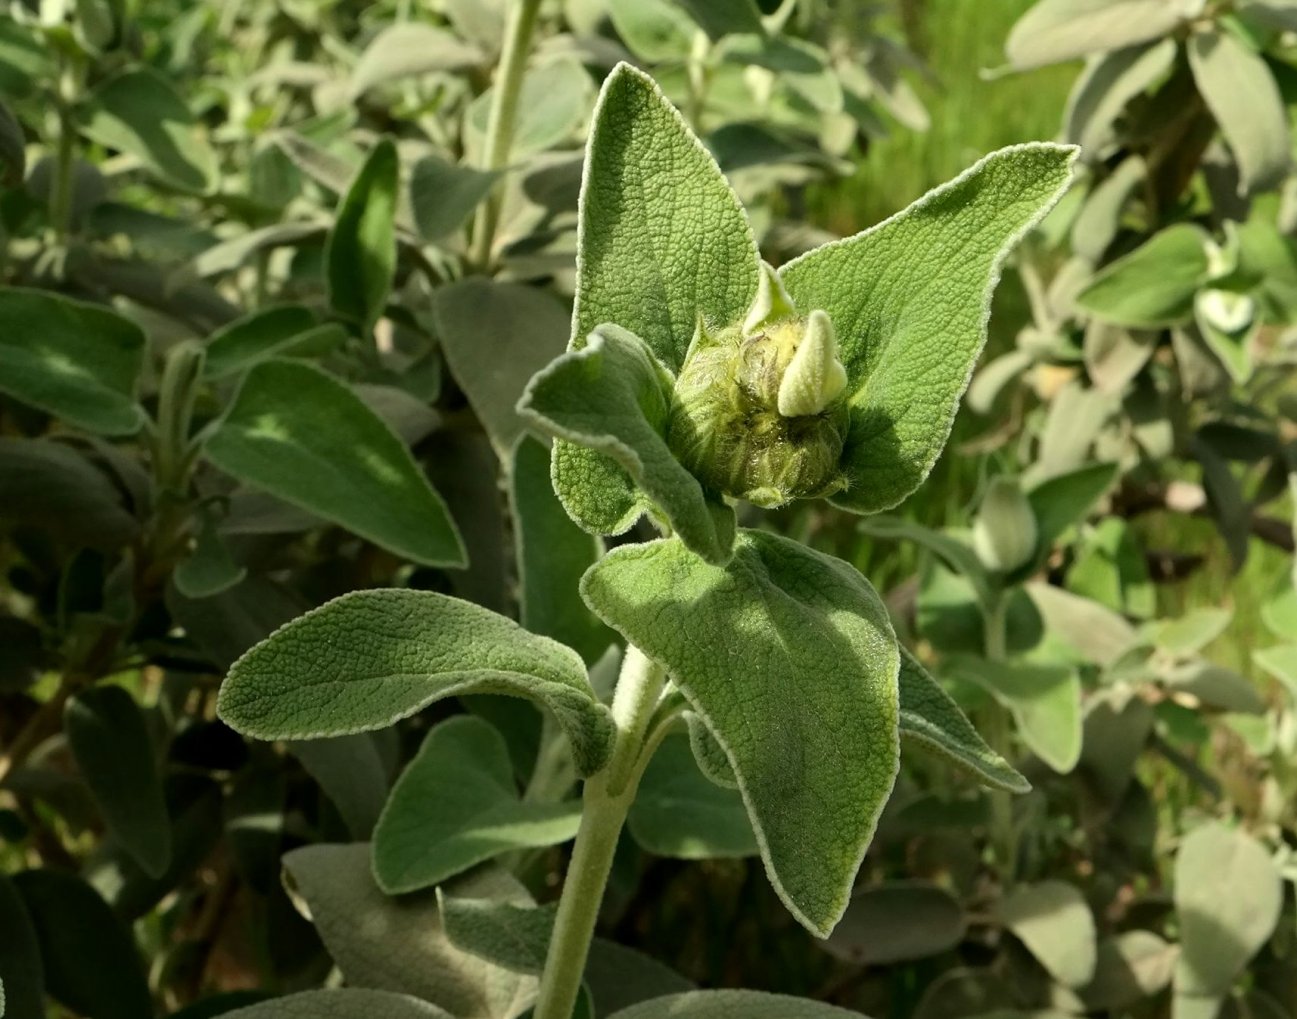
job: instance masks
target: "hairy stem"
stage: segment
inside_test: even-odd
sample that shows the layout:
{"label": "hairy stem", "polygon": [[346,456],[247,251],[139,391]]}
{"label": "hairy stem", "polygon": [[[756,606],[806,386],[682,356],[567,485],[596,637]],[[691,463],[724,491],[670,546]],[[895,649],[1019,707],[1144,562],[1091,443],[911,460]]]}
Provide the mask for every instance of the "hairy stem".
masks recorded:
{"label": "hairy stem", "polygon": [[[540,0],[516,0],[503,43],[498,74],[494,85],[483,158],[483,168],[488,171],[501,170],[508,163],[516,124],[518,101],[529,48],[541,4]],[[479,206],[474,222],[470,260],[476,267],[490,269],[500,208],[500,195],[498,185],[487,200]]]}
{"label": "hairy stem", "polygon": [[665,683],[664,671],[633,646],[628,646],[613,703],[613,716],[618,728],[612,758],[604,770],[587,781],[583,797],[583,814],[560,902],[533,1019],[570,1019],[579,994],[587,957],[619,837],[648,755],[644,753],[654,712]]}

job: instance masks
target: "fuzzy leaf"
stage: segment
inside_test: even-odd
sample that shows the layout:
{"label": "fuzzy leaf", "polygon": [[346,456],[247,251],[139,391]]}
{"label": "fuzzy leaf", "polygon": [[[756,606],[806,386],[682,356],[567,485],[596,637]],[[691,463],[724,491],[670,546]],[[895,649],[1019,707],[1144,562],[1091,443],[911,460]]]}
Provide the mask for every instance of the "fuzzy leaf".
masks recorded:
{"label": "fuzzy leaf", "polygon": [[979,659],[962,659],[951,666],[954,674],[967,679],[986,690],[1011,712],[1022,740],[1043,761],[1057,772],[1065,774],[1074,769],[1080,758],[1083,731],[1080,680],[1076,671],[1068,666],[1021,662],[990,662]]}
{"label": "fuzzy leaf", "polygon": [[220,379],[239,373],[255,364],[273,357],[310,357],[326,353],[342,345],[346,338],[345,331],[336,324],[317,325],[316,317],[308,308],[297,305],[282,305],[255,311],[225,326],[208,339],[202,375],[208,379]]}
{"label": "fuzzy leaf", "polygon": [[110,550],[129,544],[140,532],[140,522],[125,508],[120,487],[82,453],[67,444],[51,440],[0,436],[0,490],[5,494],[0,506],[0,520],[34,526],[85,547]]}
{"label": "fuzzy leaf", "polygon": [[145,351],[145,336],[137,325],[106,308],[39,291],[7,286],[0,293],[0,391],[93,433],[112,436],[134,434],[145,418],[134,397]]}
{"label": "fuzzy leaf", "polygon": [[894,881],[857,892],[840,924],[824,946],[835,956],[856,966],[881,966],[913,961],[940,954],[955,948],[963,939],[967,923],[963,908],[951,892],[937,885],[908,881]]}
{"label": "fuzzy leaf", "polygon": [[1006,44],[1006,53],[1012,65],[1020,70],[1071,60],[1088,54],[1120,49],[1155,39],[1172,32],[1186,15],[1184,5],[1178,0],[1040,0],[1014,24]]}
{"label": "fuzzy leaf", "polygon": [[1156,328],[1188,321],[1192,315],[1194,295],[1209,266],[1203,242],[1207,239],[1203,229],[1191,224],[1177,224],[1162,230],[1138,248],[1104,267],[1077,296],[1076,301],[1083,308],[1102,320],[1134,328]]}
{"label": "fuzzy leaf", "polygon": [[1097,938],[1094,916],[1080,891],[1073,885],[1057,880],[1048,880],[1037,884],[1016,886],[999,906],[1001,920],[1058,982],[1067,987],[1078,988],[1088,984],[1094,976],[1097,952]]}
{"label": "fuzzy leaf", "polygon": [[[623,63],[609,75],[601,91],[588,144],[580,204],[577,283],[570,351],[583,348],[595,327],[611,322],[641,337],[664,366],[678,372],[700,317],[717,324],[739,323],[756,293],[760,256],[742,208],[717,165],[649,76]],[[607,534],[624,532],[646,508],[623,469],[599,453],[559,442],[555,454],[555,487],[569,513],[589,531]]]}
{"label": "fuzzy leaf", "polygon": [[[613,459],[660,510],[688,548],[711,562],[724,562],[730,554],[735,524],[734,512],[728,506],[708,498],[699,482],[682,466],[668,446],[665,437],[673,381],[643,340],[618,326],[608,325],[596,329],[585,346],[559,357],[532,380],[517,407],[524,420],[562,440],[577,443]],[[557,473],[554,484],[561,498],[574,475]]]}
{"label": "fuzzy leaf", "polygon": [[339,204],[334,223],[327,236],[324,255],[330,306],[340,315],[360,323],[366,329],[370,329],[382,314],[392,285],[396,262],[395,220],[399,180],[399,163],[395,144],[385,137],[371,151]]}
{"label": "fuzzy leaf", "polygon": [[358,96],[371,88],[404,78],[436,72],[462,71],[483,64],[486,59],[485,54],[477,47],[459,39],[450,31],[420,22],[402,22],[389,26],[377,34],[366,48],[352,74],[351,89],[353,95]]}
{"label": "fuzzy leaf", "polygon": [[232,403],[204,445],[207,458],[230,475],[344,527],[398,555],[429,565],[465,565],[463,545],[440,496],[434,491],[408,449],[359,397],[331,376],[307,364],[272,359],[252,367]]}
{"label": "fuzzy leaf", "polygon": [[1089,64],[1072,89],[1064,116],[1066,140],[1081,145],[1086,162],[1094,162],[1102,158],[1114,132],[1113,125],[1130,101],[1148,89],[1171,69],[1178,49],[1175,40],[1167,38],[1148,45],[1137,45],[1112,51]]}
{"label": "fuzzy leaf", "polygon": [[447,719],[429,732],[417,754],[396,783],[375,829],[373,845],[374,875],[388,894],[400,894],[433,886],[503,852],[561,844],[575,837],[581,814],[580,802],[524,803],[519,800],[507,747],[500,733],[485,720],[466,715]]}
{"label": "fuzzy leaf", "polygon": [[860,1014],[806,999],[746,990],[718,990],[689,992],[650,1000],[617,1012],[608,1019],[860,1019]]}
{"label": "fuzzy leaf", "polygon": [[301,992],[274,998],[264,1002],[222,1013],[225,1019],[450,1019],[449,1014],[433,1005],[413,997],[389,992],[349,988],[336,988]]}
{"label": "fuzzy leaf", "polygon": [[897,735],[899,654],[885,608],[871,586],[849,565],[772,534],[743,530],[727,567],[702,562],[675,539],[616,549],[587,573],[581,592],[594,610],[665,668],[724,749],[739,783],[772,883],[794,916],[815,934],[826,937],[845,909],[857,870],[895,778],[899,758]]}
{"label": "fuzzy leaf", "polygon": [[1045,144],[1010,147],[994,153],[890,219],[851,238],[815,249],[785,265],[779,274],[801,314],[824,309],[833,321],[849,381],[851,424],[842,463],[852,485],[832,501],[853,512],[872,513],[896,505],[924,480],[946,442],[956,411],[986,337],[990,298],[1007,253],[1052,207],[1069,185],[1075,148]]}
{"label": "fuzzy leaf", "polygon": [[1046,554],[1067,528],[1085,519],[1095,503],[1113,483],[1117,475],[1118,465],[1101,463],[1087,466],[1074,471],[1056,475],[1038,484],[1026,494],[1035,517],[1038,531],[1038,546],[1042,555]]}
{"label": "fuzzy leaf", "polygon": [[391,589],[352,592],[289,622],[234,663],[221,689],[217,710],[226,723],[246,735],[261,739],[311,739],[383,728],[437,700],[466,693],[493,693],[530,698],[551,709],[571,741],[579,767],[586,775],[601,767],[610,749],[613,728],[606,708],[596,700],[579,655],[554,641],[527,633],[514,622],[469,602],[430,592]]}
{"label": "fuzzy leaf", "polygon": [[430,242],[441,240],[462,226],[470,213],[485,199],[500,176],[500,171],[488,172],[473,167],[446,161],[434,155],[426,155],[413,165],[409,187],[410,205],[414,220],[423,239]]}

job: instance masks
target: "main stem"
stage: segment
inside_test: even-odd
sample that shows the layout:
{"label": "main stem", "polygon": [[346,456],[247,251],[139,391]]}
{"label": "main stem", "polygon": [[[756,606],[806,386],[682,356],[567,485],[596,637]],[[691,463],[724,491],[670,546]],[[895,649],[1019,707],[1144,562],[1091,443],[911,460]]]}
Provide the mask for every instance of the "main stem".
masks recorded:
{"label": "main stem", "polygon": [[[488,171],[499,171],[507,164],[512,146],[517,116],[517,106],[529,48],[542,0],[516,0],[503,43],[498,74],[494,87],[483,156],[483,168]],[[500,196],[498,186],[478,209],[475,217],[470,257],[472,264],[485,270],[490,268],[500,207]]]}
{"label": "main stem", "polygon": [[645,763],[643,753],[650,723],[666,680],[663,670],[632,645],[627,649],[611,709],[618,734],[608,766],[586,782],[583,798],[583,813],[559,906],[533,1019],[571,1019],[581,986],[587,958],[618,840]]}
{"label": "main stem", "polygon": [[[1017,867],[1017,840],[1014,828],[1012,793],[997,788],[991,792],[992,825],[993,840],[1002,866],[1002,875],[1006,886],[1014,881]],[[983,609],[985,659],[990,662],[1004,662],[1007,657],[1007,610],[1008,598],[1005,592],[996,590],[991,601]],[[995,701],[988,706],[986,732],[990,747],[1007,760],[1011,753],[1011,736],[1007,709]]]}

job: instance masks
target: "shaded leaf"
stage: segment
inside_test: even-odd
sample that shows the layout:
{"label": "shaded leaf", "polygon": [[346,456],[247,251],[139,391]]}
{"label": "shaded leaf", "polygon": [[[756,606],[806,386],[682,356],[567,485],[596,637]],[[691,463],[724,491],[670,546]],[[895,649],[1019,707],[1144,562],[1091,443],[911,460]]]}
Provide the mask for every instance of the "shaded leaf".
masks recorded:
{"label": "shaded leaf", "polygon": [[119,548],[134,540],[140,530],[140,523],[123,506],[121,492],[106,475],[69,445],[48,440],[0,436],[0,491],[4,491],[4,500],[0,504],[0,520],[38,526],[76,545],[108,550]]}
{"label": "shaded leaf", "polygon": [[399,164],[395,143],[384,137],[371,151],[342,198],[325,244],[324,258],[330,305],[338,314],[358,322],[366,329],[371,328],[383,312],[393,280],[396,262],[395,219],[399,180]]}
{"label": "shaded leaf", "polygon": [[367,840],[373,832],[387,798],[389,786],[385,766],[374,737],[367,732],[321,739],[289,741],[286,745],[337,808],[354,840]]}
{"label": "shaded leaf", "polygon": [[29,1016],[35,1019],[44,1013],[43,988],[43,970],[37,934],[23,899],[10,879],[0,874],[0,982],[0,1015],[18,1019]]}
{"label": "shaded leaf", "polygon": [[1201,228],[1191,224],[1176,224],[1161,231],[1135,250],[1104,267],[1077,295],[1076,300],[1080,306],[1105,321],[1134,328],[1155,328],[1187,322],[1192,316],[1194,294],[1209,268],[1204,245],[1208,237]]}
{"label": "shaded leaf", "polygon": [[438,241],[462,226],[469,215],[486,197],[500,176],[500,172],[488,172],[470,166],[448,162],[436,155],[427,155],[418,160],[412,169],[409,189],[411,210],[420,234],[425,241]]}
{"label": "shaded leaf", "polygon": [[228,1019],[451,1019],[445,1011],[417,998],[388,992],[349,988],[306,991],[271,999],[264,1002],[222,1013]]}
{"label": "shaded leaf", "polygon": [[860,1019],[857,1014],[836,1007],[805,999],[754,991],[734,990],[696,991],[649,1000],[617,1012],[609,1019]]}
{"label": "shaded leaf", "polygon": [[966,922],[963,909],[950,892],[938,886],[919,882],[897,881],[857,891],[838,926],[824,946],[837,957],[858,966],[883,966],[916,960],[943,953],[957,946],[964,937]]}
{"label": "shaded leaf", "polygon": [[1135,45],[1111,51],[1089,63],[1074,85],[1064,115],[1064,132],[1067,140],[1081,145],[1085,160],[1094,161],[1103,158],[1107,146],[1113,139],[1115,122],[1132,99],[1144,93],[1171,70],[1178,48],[1175,40],[1168,38],[1146,45]]}
{"label": "shaded leaf", "polygon": [[961,659],[952,666],[952,672],[975,683],[989,692],[1012,713],[1020,736],[1033,753],[1058,773],[1069,773],[1080,759],[1082,740],[1081,685],[1076,671],[1068,666],[1018,662],[990,662],[979,659]]}
{"label": "shaded leaf", "polygon": [[314,314],[306,307],[295,305],[281,305],[251,312],[214,333],[207,342],[203,373],[207,379],[219,379],[242,371],[261,361],[274,357],[311,357],[321,355],[339,347],[345,340],[345,332],[335,324],[318,325]]}
{"label": "shaded leaf", "polygon": [[1184,7],[1175,0],[1039,0],[1013,26],[1006,44],[1007,59],[1019,70],[1070,60],[1092,53],[1121,49],[1166,35],[1178,26],[1185,15]]}
{"label": "shaded leaf", "polygon": [[1019,885],[1009,892],[999,906],[1001,920],[1026,946],[1051,975],[1066,987],[1079,988],[1089,983],[1095,974],[1097,951],[1096,929],[1093,915],[1080,890],[1064,881],[1050,880],[1030,885]]}

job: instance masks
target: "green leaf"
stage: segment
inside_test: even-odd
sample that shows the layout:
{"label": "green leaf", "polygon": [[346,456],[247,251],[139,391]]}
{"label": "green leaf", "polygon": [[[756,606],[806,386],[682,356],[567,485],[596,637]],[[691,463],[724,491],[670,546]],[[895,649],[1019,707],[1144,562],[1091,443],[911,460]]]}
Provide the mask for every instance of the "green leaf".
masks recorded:
{"label": "green leaf", "polygon": [[608,0],[608,15],[618,35],[635,56],[649,63],[684,60],[690,52],[695,26],[691,18],[672,0]]}
{"label": "green leaf", "polygon": [[1079,988],[1089,983],[1096,972],[1097,938],[1094,917],[1083,895],[1075,886],[1060,880],[1048,880],[1036,884],[1016,886],[999,905],[1000,920],[1022,942],[1053,978],[1065,987]]}
{"label": "green leaf", "polygon": [[1288,173],[1291,163],[1291,141],[1287,111],[1278,86],[1264,58],[1229,31],[1199,31],[1190,35],[1187,45],[1189,62],[1198,90],[1215,119],[1239,167],[1242,190],[1253,193],[1278,186]]}
{"label": "green leaf", "polygon": [[138,68],[120,73],[99,85],[76,110],[79,131],[95,142],[133,156],[167,183],[190,192],[207,193],[216,189],[219,171],[215,154],[208,144],[199,121],[169,81],[152,69]]}
{"label": "green leaf", "polygon": [[1082,998],[1088,1010],[1119,1011],[1132,1008],[1141,1002],[1158,994],[1169,985],[1180,948],[1150,931],[1135,929],[1101,940],[1098,946],[1095,974],[1092,982],[1080,991]]}
{"label": "green leaf", "polygon": [[743,530],[727,567],[705,563],[675,539],[617,549],[592,568],[583,581],[582,594],[597,613],[666,669],[723,748],[739,783],[772,883],[794,916],[815,934],[826,937],[846,907],[854,879],[896,775],[899,654],[885,608],[871,586],[850,565],[774,535]]}
{"label": "green leaf", "polygon": [[1189,321],[1192,316],[1194,294],[1209,268],[1204,244],[1208,239],[1203,229],[1191,224],[1176,224],[1161,231],[1135,250],[1104,267],[1076,297],[1077,304],[1102,320],[1134,328],[1157,328]]}
{"label": "green leaf", "polygon": [[1013,66],[1020,70],[1071,60],[1088,54],[1125,48],[1170,34],[1185,17],[1179,4],[1165,0],[1039,0],[1013,26],[1006,44],[1006,55]]}
{"label": "green leaf", "polygon": [[1097,390],[1105,394],[1121,394],[1132,380],[1143,370],[1155,353],[1159,340],[1158,333],[1150,331],[1134,331],[1097,319],[1089,323],[1085,332],[1083,352],[1087,374]]}
{"label": "green leaf", "polygon": [[1038,547],[1042,555],[1051,550],[1054,543],[1070,527],[1084,520],[1100,497],[1108,490],[1117,477],[1118,464],[1098,463],[1054,476],[1033,487],[1026,495],[1035,516],[1038,532]]}
{"label": "green leaf", "polygon": [[1297,644],[1286,644],[1253,651],[1253,658],[1255,663],[1279,680],[1284,686],[1291,700],[1297,703]]}
{"label": "green leaf", "polygon": [[44,972],[46,993],[73,1012],[102,1019],[137,1019],[155,1014],[143,965],[130,933],[105,902],[86,882],[70,874],[52,870],[27,870],[14,875],[13,882],[23,900],[35,930]]}
{"label": "green leaf", "polygon": [[368,331],[381,316],[393,281],[396,262],[395,220],[399,181],[399,162],[395,144],[388,138],[383,138],[371,151],[342,198],[325,244],[324,258],[330,306],[340,315],[358,322]]}
{"label": "green leaf", "polygon": [[900,734],[929,749],[967,771],[984,784],[1023,794],[1031,789],[1030,783],[985,742],[955,702],[909,651],[902,646],[899,678]]}
{"label": "green leaf", "polygon": [[379,32],[365,49],[351,75],[351,93],[357,97],[371,88],[404,78],[438,72],[462,71],[485,64],[487,58],[481,49],[456,37],[452,32],[427,24],[416,22],[404,22],[391,25]]}
{"label": "green leaf", "polygon": [[215,244],[176,270],[168,281],[173,289],[197,280],[216,275],[239,268],[253,256],[280,247],[299,247],[316,244],[327,236],[326,226],[318,222],[289,222],[275,224],[241,234]]}
{"label": "green leaf", "polygon": [[0,506],[0,521],[13,522],[39,527],[78,547],[112,550],[131,543],[140,533],[140,523],[123,505],[121,490],[112,479],[71,446],[50,440],[0,436],[0,490],[5,494]]}
{"label": "green leaf", "polygon": [[1120,615],[1098,603],[1044,583],[1029,583],[1025,589],[1043,618],[1049,632],[1076,650],[1085,660],[1106,667],[1139,641],[1133,626]]}
{"label": "green leaf", "polygon": [[524,428],[516,407],[530,378],[563,352],[569,327],[569,315],[560,302],[548,292],[529,285],[471,277],[436,289],[433,299],[433,324],[448,366],[489,435],[500,459],[504,460]]}
{"label": "green leaf", "polygon": [[685,9],[698,26],[702,28],[712,40],[718,40],[727,35],[748,33],[764,35],[765,29],[760,16],[760,12],[753,0],[676,0],[679,5]]}
{"label": "green leaf", "polygon": [[952,674],[969,680],[986,690],[1011,712],[1024,743],[1054,771],[1065,774],[1073,770],[1080,759],[1083,732],[1080,681],[1076,670],[1068,666],[1023,662],[991,662],[978,659],[961,659],[951,665]]}
{"label": "green leaf", "polygon": [[1075,253],[1093,264],[1100,263],[1122,228],[1124,210],[1131,195],[1140,184],[1148,179],[1148,169],[1145,161],[1140,155],[1130,155],[1089,192],[1071,225],[1070,240]]}
{"label": "green leaf", "polygon": [[841,922],[824,946],[834,955],[855,966],[884,966],[926,958],[954,949],[963,939],[966,928],[964,910],[951,893],[940,886],[910,881],[896,881],[862,890],[854,896]]}
{"label": "green leaf", "polygon": [[1240,481],[1229,462],[1198,434],[1190,440],[1190,451],[1201,467],[1203,487],[1207,497],[1209,510],[1229,552],[1235,571],[1242,569],[1248,557],[1251,519],[1252,513]]}
{"label": "green leaf", "polygon": [[0,291],[0,322],[0,391],[93,433],[114,436],[134,434],[145,418],[134,397],[145,353],[145,336],[137,325],[102,306],[71,300],[51,293],[8,286]]}
{"label": "green leaf", "polygon": [[[715,163],[650,77],[622,63],[607,77],[599,97],[586,154],[579,219],[576,294],[570,350],[580,350],[595,327],[611,322],[642,338],[662,364],[678,372],[700,317],[715,324],[741,322],[757,290],[760,257],[741,205]],[[621,468],[596,452],[558,442],[555,455],[555,488],[571,516],[590,532],[609,534],[624,532],[646,508]]]}
{"label": "green leaf", "polygon": [[956,537],[898,517],[876,516],[857,523],[858,531],[876,538],[913,541],[934,554],[949,568],[968,580],[983,603],[988,603],[993,595],[993,583],[991,577],[969,544]]}
{"label": "green leaf", "polygon": [[[282,858],[292,892],[305,903],[319,935],[349,985],[411,995],[446,1010],[457,1019],[512,1019],[532,1002],[537,984],[534,978],[509,971],[457,949],[446,936],[434,893],[421,893],[396,899],[383,894],[370,872],[370,847],[366,843],[343,845],[316,845],[293,850]],[[492,869],[481,869],[445,888],[447,897],[488,898],[527,904],[526,893],[510,878]]]}
{"label": "green leaf", "polygon": [[657,856],[696,860],[757,855],[758,847],[742,798],[734,789],[721,788],[704,775],[695,759],[687,735],[669,735],[654,754],[642,777],[627,822],[630,833],[641,847]]}
{"label": "green leaf", "polygon": [[468,602],[431,592],[371,589],[342,596],[290,622],[248,652],[231,667],[218,699],[218,714],[237,731],[258,739],[310,739],[383,728],[441,698],[467,693],[493,693],[527,697],[550,709],[566,732],[583,775],[600,769],[611,749],[612,725],[607,709],[594,698],[582,661],[574,651],[548,639],[530,634],[510,620]]}
{"label": "green leaf", "polygon": [[381,991],[348,988],[307,991],[291,994],[224,1013],[225,1019],[451,1019],[448,1013],[426,1002],[410,996]]}
{"label": "green leaf", "polygon": [[177,565],[172,574],[173,583],[182,595],[190,599],[200,599],[216,595],[240,583],[247,575],[247,569],[234,560],[219,530],[216,514],[204,511],[192,553]]}
{"label": "green leaf", "polygon": [[616,1012],[610,1019],[861,1019],[859,1014],[811,1000],[756,991],[733,990],[690,992],[653,999]]}
{"label": "green leaf", "polygon": [[0,102],[0,188],[14,188],[21,184],[26,172],[25,137],[21,126],[5,103]]}
{"label": "green leaf", "polygon": [[1266,848],[1248,834],[1214,821],[1193,830],[1182,842],[1176,859],[1174,897],[1180,933],[1181,951],[1174,979],[1176,994],[1207,997],[1225,995],[1251,959],[1269,939],[1279,919],[1283,901],[1282,882]]}
{"label": "green leaf", "polygon": [[406,448],[380,419],[349,388],[311,365],[272,359],[253,366],[233,402],[204,444],[207,458],[230,475],[344,527],[398,555],[429,565],[465,565],[463,545],[442,501]]}
{"label": "green leaf", "polygon": [[1167,74],[1173,65],[1178,49],[1175,39],[1166,38],[1153,43],[1120,48],[1089,64],[1073,86],[1064,116],[1065,121],[1064,134],[1067,140],[1080,145],[1086,162],[1095,162],[1104,157],[1114,134],[1114,125],[1132,99],[1144,93]]}
{"label": "green leaf", "polygon": [[156,760],[156,754],[144,715],[129,692],[117,686],[99,686],[82,691],[67,703],[64,715],[65,732],[76,763],[99,807],[109,832],[150,877],[157,877],[165,873],[171,858],[170,823]]}
{"label": "green leaf", "polygon": [[289,741],[288,747],[337,808],[352,837],[357,841],[369,839],[378,821],[389,790],[387,770],[374,737],[367,732],[320,739]]}
{"label": "green leaf", "polygon": [[[589,74],[579,61],[567,57],[560,57],[535,66],[524,75],[517,102],[515,127],[510,149],[510,158],[519,161],[549,149],[572,138],[589,114],[592,88]],[[469,107],[465,122],[465,146],[470,159],[479,160],[485,142],[493,96],[493,87],[480,94]]]}
{"label": "green leaf", "polygon": [[852,486],[832,500],[852,512],[871,513],[896,505],[926,478],[948,437],[957,407],[985,341],[990,298],[1006,254],[1054,205],[1069,185],[1075,148],[1034,143],[997,151],[890,219],[851,238],[815,249],[785,265],[779,274],[801,313],[820,308],[831,316],[850,381],[851,424],[841,464]]}
{"label": "green leaf", "polygon": [[315,315],[307,308],[299,305],[280,305],[251,312],[218,330],[208,339],[203,370],[204,377],[211,380],[226,378],[272,357],[312,357],[327,353],[342,345],[347,335],[337,324],[318,325]]}
{"label": "green leaf", "polygon": [[[697,479],[676,459],[665,438],[674,382],[645,341],[618,326],[604,325],[591,334],[588,344],[560,357],[533,378],[517,407],[524,421],[563,440],[573,442],[612,458],[655,504],[690,550],[712,562],[725,562],[730,554],[735,524],[733,509],[707,496]],[[577,476],[563,470],[563,460],[556,462],[555,487],[569,512],[583,524],[580,513],[573,513],[569,487]]]}
{"label": "green leaf", "polygon": [[409,189],[411,210],[421,237],[428,242],[439,241],[462,226],[470,213],[485,199],[501,174],[447,161],[435,155],[426,155],[413,165]]}
{"label": "green leaf", "polygon": [[1233,617],[1233,609],[1220,607],[1216,608],[1193,608],[1176,618],[1163,621],[1149,627],[1149,637],[1158,648],[1176,656],[1191,655],[1201,651],[1226,631]]}
{"label": "green leaf", "polygon": [[568,518],[551,485],[550,449],[534,438],[524,436],[514,448],[509,478],[511,504],[513,513],[521,621],[527,631],[551,638],[576,650],[587,663],[595,663],[614,641],[616,636],[592,613],[579,596],[579,581],[584,572],[598,560],[603,550],[599,539],[582,530]]}
{"label": "green leaf", "polygon": [[0,875],[0,979],[3,983],[0,993],[0,1015],[18,1019],[29,1016],[35,1018],[44,1015],[43,989],[44,985],[42,962],[36,930],[22,898],[12,881],[6,875]]}
{"label": "green leaf", "polygon": [[581,816],[581,802],[523,803],[519,797],[506,743],[494,726],[472,715],[451,718],[434,727],[395,785],[374,832],[373,851],[374,873],[381,888],[394,895],[430,887],[509,850],[555,846],[574,838]]}

